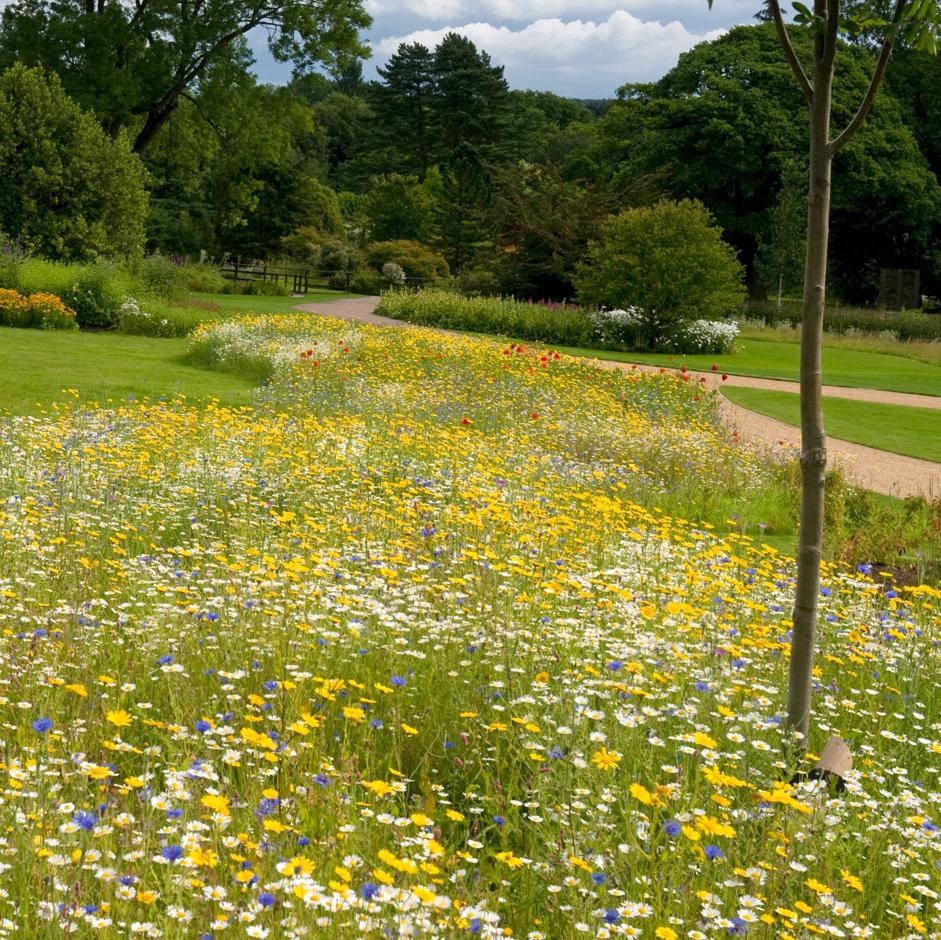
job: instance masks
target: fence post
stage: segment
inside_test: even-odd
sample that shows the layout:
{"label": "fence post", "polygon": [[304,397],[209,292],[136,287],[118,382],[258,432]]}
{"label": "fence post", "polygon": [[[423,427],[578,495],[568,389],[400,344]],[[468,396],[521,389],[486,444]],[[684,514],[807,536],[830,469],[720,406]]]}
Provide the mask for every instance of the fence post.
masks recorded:
{"label": "fence post", "polygon": [[240,259],[238,255],[234,262],[234,283],[238,284],[239,276],[239,263]]}

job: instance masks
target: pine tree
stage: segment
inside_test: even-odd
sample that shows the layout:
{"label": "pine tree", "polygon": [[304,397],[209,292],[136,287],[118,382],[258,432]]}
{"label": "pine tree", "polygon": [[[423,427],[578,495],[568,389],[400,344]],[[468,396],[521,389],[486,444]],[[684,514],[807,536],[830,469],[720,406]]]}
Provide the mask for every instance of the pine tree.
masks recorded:
{"label": "pine tree", "polygon": [[423,179],[432,162],[429,123],[433,92],[433,55],[427,47],[417,42],[410,44],[402,44],[385,66],[377,69],[383,83],[374,88],[372,94],[373,108],[379,119],[374,131],[375,146],[383,151],[383,170],[419,175]]}
{"label": "pine tree", "polygon": [[507,148],[506,133],[510,107],[509,89],[501,67],[493,66],[487,53],[479,51],[471,40],[450,32],[435,49],[433,65],[434,93],[431,128],[436,161],[445,164],[460,147],[465,160],[472,153],[482,164],[498,159]]}

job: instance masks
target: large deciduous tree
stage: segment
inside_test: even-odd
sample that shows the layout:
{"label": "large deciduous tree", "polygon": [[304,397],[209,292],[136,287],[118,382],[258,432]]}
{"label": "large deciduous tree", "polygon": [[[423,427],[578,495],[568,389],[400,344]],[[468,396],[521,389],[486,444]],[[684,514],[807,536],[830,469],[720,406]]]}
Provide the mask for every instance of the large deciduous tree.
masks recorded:
{"label": "large deciduous tree", "polygon": [[[774,24],[737,27],[716,40],[701,44],[681,56],[678,65],[653,85],[629,86],[598,125],[600,160],[611,165],[611,188],[623,204],[637,204],[659,196],[700,199],[713,212],[748,269],[751,294],[756,300],[778,285],[776,273],[769,284],[766,267],[757,264],[759,248],[773,239],[775,208],[786,198],[787,168],[795,162],[806,168],[810,112],[781,51]],[[833,174],[831,272],[833,283],[848,301],[872,301],[878,288],[878,267],[920,267],[935,220],[941,216],[941,190],[905,119],[905,110],[894,97],[883,94],[866,125],[835,161]],[[870,81],[872,54],[868,49],[843,44],[836,66],[833,105],[834,125],[850,121]],[[795,30],[792,43],[802,62],[812,60],[813,36]]]}
{"label": "large deciduous tree", "polygon": [[360,0],[76,0],[17,0],[4,8],[0,28],[0,64],[40,65],[59,74],[69,95],[94,112],[112,133],[125,126],[133,131],[135,151],[144,152],[184,96],[215,62],[227,56],[233,43],[253,32],[267,34],[269,48],[277,60],[293,62],[302,69],[318,64],[341,66],[363,52],[358,31],[371,23]]}
{"label": "large deciduous tree", "polygon": [[38,251],[47,257],[81,260],[97,256],[127,256],[142,249],[147,208],[146,171],[139,157],[131,152],[126,135],[108,138],[94,117],[68,98],[56,76],[17,65],[0,76],[0,231],[23,238]]}
{"label": "large deciduous tree", "polygon": [[[888,19],[879,18],[878,0],[873,5],[855,2],[851,8],[841,0],[813,0],[813,8],[795,3],[797,27],[811,33],[813,48],[809,70],[794,47],[779,0],[767,0],[782,50],[810,111],[808,210],[800,360],[801,464],[802,483],[796,587],[793,614],[787,709],[787,721],[801,748],[806,747],[809,726],[824,523],[824,494],[827,459],[821,392],[822,364],[822,338],[825,310],[833,160],[866,122],[881,86],[897,39],[902,35],[919,48],[933,53],[941,27],[941,2],[937,0],[894,0]],[[869,83],[851,119],[834,134],[832,125],[834,86],[841,31],[859,32],[864,29],[877,31],[880,37]]]}

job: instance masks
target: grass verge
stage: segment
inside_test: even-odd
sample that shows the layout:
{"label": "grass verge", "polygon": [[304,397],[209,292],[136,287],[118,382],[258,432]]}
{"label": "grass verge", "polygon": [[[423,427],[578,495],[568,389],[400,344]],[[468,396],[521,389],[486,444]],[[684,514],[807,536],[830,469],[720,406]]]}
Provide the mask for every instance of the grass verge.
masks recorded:
{"label": "grass verge", "polygon": [[[941,463],[941,411],[887,404],[866,402],[835,398],[824,398],[824,410],[827,433],[833,437],[903,455]],[[737,405],[795,426],[800,423],[798,394],[757,389],[730,387],[723,389],[723,394]]]}
{"label": "grass verge", "polygon": [[[676,368],[686,365],[691,370],[709,372],[715,364],[719,371],[731,374],[795,381],[799,378],[799,343],[747,339],[736,342],[736,353],[727,355],[682,355],[638,353],[622,353],[574,347],[559,347],[560,351],[573,355]],[[832,386],[866,388],[937,396],[941,396],[941,367],[903,356],[827,346],[823,352],[824,383]]]}
{"label": "grass verge", "polygon": [[0,328],[0,373],[5,377],[0,386],[0,410],[21,414],[33,413],[62,398],[64,389],[75,389],[81,399],[100,403],[137,398],[159,399],[183,394],[190,398],[204,400],[215,398],[224,404],[233,406],[249,404],[254,383],[250,378],[203,369],[186,361],[188,347],[185,340],[151,338],[109,333],[76,333]]}

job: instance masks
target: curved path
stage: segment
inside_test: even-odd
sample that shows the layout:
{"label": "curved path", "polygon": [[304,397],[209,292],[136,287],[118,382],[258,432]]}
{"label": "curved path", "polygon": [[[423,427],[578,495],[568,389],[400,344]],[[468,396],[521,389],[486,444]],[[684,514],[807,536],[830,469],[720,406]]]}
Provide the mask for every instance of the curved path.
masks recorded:
{"label": "curved path", "polygon": [[[860,485],[877,492],[900,497],[919,496],[935,499],[941,498],[941,464],[900,455],[829,437],[827,444],[829,460],[846,472],[848,477]],[[756,413],[734,404],[720,394],[720,412],[725,422],[742,441],[793,453],[800,447],[800,431],[796,427]],[[362,297],[351,299],[301,305],[295,308],[303,311],[386,327],[406,327],[408,323],[375,314],[379,297]],[[868,389],[824,386],[826,396],[941,410],[941,398],[929,396]],[[729,375],[726,381],[727,385],[797,393],[800,386],[795,382]],[[599,367],[616,370],[662,371],[657,366],[636,366],[619,361],[596,359],[591,361]],[[721,392],[723,381],[718,374],[689,372],[690,382],[705,378],[705,386]]]}

